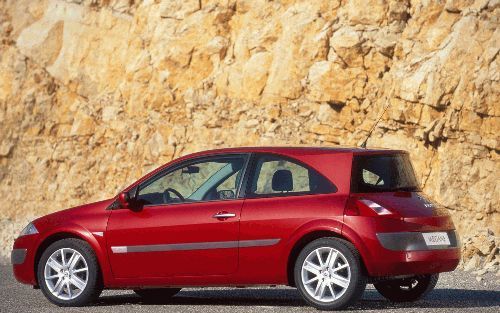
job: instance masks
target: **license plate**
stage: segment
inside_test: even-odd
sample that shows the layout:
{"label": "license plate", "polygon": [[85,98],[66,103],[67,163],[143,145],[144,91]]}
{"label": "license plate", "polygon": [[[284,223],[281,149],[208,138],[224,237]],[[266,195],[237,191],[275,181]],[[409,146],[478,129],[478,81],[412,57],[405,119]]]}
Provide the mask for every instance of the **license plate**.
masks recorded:
{"label": "license plate", "polygon": [[426,243],[428,246],[443,245],[450,245],[450,243],[448,235],[446,232],[435,232],[431,233],[424,233],[422,234]]}

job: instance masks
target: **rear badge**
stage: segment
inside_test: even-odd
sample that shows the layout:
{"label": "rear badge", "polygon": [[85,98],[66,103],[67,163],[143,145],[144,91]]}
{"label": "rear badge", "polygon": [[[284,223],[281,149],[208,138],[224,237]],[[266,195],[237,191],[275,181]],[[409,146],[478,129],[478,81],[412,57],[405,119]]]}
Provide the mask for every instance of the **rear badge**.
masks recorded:
{"label": "rear badge", "polygon": [[424,206],[428,208],[433,208],[435,207],[434,203],[433,203],[425,197],[420,194],[417,193],[416,195],[420,200],[424,202]]}

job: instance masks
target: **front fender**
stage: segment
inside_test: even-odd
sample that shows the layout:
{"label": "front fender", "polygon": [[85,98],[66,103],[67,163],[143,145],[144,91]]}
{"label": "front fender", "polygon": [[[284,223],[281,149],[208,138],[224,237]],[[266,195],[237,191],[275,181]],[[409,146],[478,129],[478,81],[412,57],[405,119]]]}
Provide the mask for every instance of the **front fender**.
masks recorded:
{"label": "front fender", "polygon": [[49,241],[56,236],[61,236],[69,235],[69,237],[74,237],[79,238],[87,242],[93,250],[97,258],[101,271],[104,285],[108,285],[112,278],[111,268],[110,268],[106,251],[106,244],[104,234],[104,232],[92,232],[80,225],[70,222],[63,223],[65,224],[54,225],[40,234],[38,243],[37,244],[37,255],[41,254],[40,248],[43,247],[45,242]]}

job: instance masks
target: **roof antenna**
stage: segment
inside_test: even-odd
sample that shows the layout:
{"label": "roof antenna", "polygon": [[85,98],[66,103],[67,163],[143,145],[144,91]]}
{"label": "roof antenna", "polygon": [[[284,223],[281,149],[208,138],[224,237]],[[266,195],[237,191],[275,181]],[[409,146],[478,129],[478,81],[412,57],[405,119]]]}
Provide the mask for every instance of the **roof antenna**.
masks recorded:
{"label": "roof antenna", "polygon": [[375,129],[383,116],[388,108],[390,104],[390,102],[388,102],[385,107],[382,113],[379,117],[378,119],[372,127],[368,134],[366,138],[361,145],[361,148],[366,149],[367,142],[370,137],[372,133]]}

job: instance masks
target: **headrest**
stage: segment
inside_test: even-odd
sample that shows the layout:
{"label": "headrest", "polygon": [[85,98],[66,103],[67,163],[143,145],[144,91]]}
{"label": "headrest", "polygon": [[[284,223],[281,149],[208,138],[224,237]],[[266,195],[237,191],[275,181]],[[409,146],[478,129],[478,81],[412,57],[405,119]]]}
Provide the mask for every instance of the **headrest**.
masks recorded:
{"label": "headrest", "polygon": [[291,171],[287,170],[277,170],[274,174],[272,178],[272,189],[275,191],[279,191],[283,192],[288,191],[292,191],[293,189],[293,179]]}

